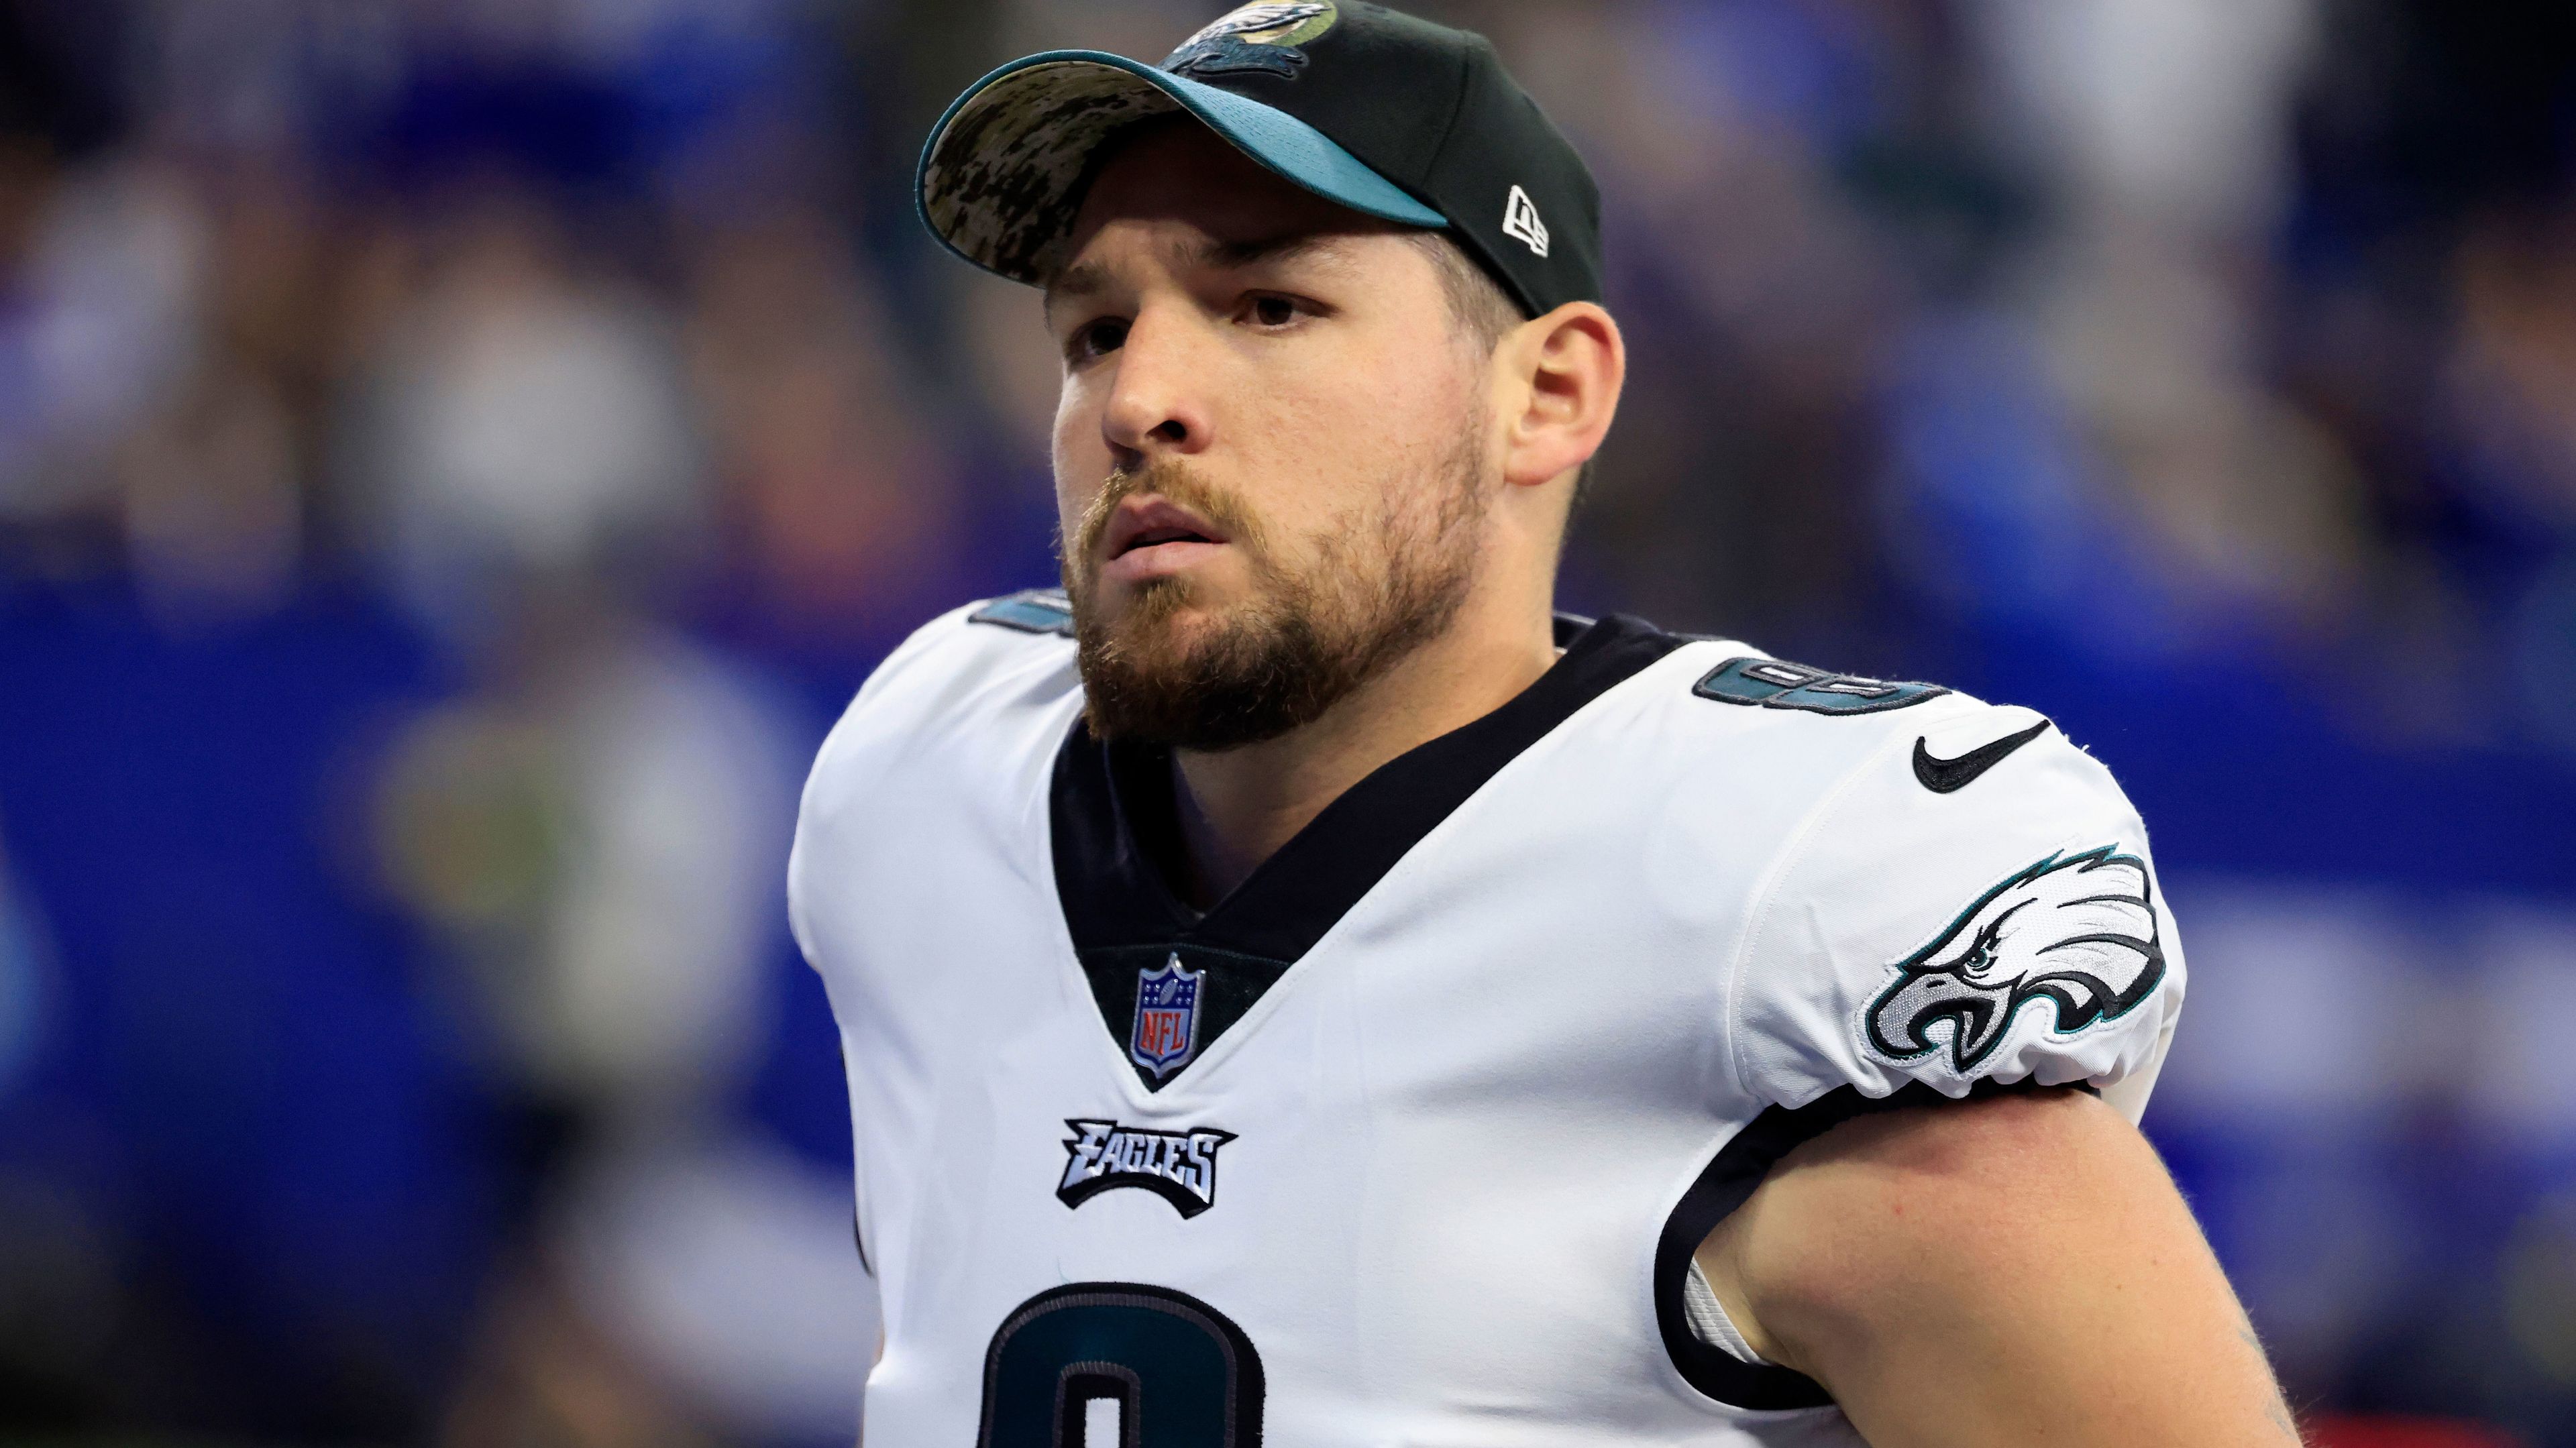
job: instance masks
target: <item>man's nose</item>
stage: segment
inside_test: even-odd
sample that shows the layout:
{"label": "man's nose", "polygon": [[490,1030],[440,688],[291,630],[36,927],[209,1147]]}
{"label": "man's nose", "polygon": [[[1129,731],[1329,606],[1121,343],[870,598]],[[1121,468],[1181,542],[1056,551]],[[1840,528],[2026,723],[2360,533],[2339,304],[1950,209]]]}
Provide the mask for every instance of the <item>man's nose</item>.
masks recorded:
{"label": "man's nose", "polygon": [[1215,382],[1212,356],[1195,318],[1180,315],[1181,308],[1149,306],[1135,319],[1115,358],[1116,375],[1102,420],[1103,437],[1120,464],[1139,467],[1159,456],[1192,454],[1206,449],[1212,438],[1212,420],[1206,401]]}

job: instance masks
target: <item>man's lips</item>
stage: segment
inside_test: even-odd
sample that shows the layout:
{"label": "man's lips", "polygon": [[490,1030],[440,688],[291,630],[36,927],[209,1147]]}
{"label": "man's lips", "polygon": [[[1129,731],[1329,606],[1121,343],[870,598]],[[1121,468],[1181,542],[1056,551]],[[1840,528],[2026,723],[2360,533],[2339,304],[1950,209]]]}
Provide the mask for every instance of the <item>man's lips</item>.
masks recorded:
{"label": "man's lips", "polygon": [[1099,576],[1104,580],[1133,587],[1153,579],[1178,575],[1200,562],[1217,556],[1228,545],[1192,539],[1139,545],[1111,559],[1101,568]]}
{"label": "man's lips", "polygon": [[1160,497],[1133,497],[1118,504],[1103,542],[1107,560],[1112,562],[1137,551],[1178,544],[1221,545],[1229,540],[1215,526],[1191,511]]}
{"label": "man's lips", "polygon": [[1219,553],[1231,542],[1221,530],[1198,514],[1162,498],[1148,495],[1128,498],[1118,505],[1102,540],[1105,559],[1100,569],[1102,579],[1128,586],[1178,574]]}

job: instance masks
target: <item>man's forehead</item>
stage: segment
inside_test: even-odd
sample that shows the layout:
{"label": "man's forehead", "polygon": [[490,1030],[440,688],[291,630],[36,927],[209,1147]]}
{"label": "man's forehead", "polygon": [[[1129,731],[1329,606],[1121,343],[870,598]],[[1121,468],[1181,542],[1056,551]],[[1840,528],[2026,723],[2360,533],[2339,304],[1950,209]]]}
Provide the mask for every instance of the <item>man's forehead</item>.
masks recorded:
{"label": "man's forehead", "polygon": [[1182,118],[1168,117],[1138,125],[1106,142],[1098,154],[1091,182],[1074,222],[1076,234],[1110,216],[1175,216],[1199,221],[1213,232],[1223,233],[1248,227],[1282,230],[1282,224],[1302,218],[1318,228],[1329,215],[1359,216],[1271,171],[1204,126]]}
{"label": "man's forehead", "polygon": [[[1140,247],[1087,245],[1045,287],[1048,304],[1084,297],[1109,288],[1122,267],[1140,262],[1176,273],[1206,270],[1226,270],[1291,263],[1326,267],[1354,265],[1358,230],[1291,229],[1233,238],[1182,225],[1153,226]],[[1090,242],[1099,243],[1112,236],[1115,219],[1090,233]]]}
{"label": "man's forehead", "polygon": [[1245,265],[1264,260],[1323,255],[1337,240],[1401,229],[1340,205],[1279,177],[1203,127],[1178,120],[1139,127],[1136,134],[1110,142],[1071,231],[1073,262],[1048,284],[1050,295],[1071,289],[1098,249],[1093,243],[1114,226],[1123,236],[1145,231],[1165,262],[1185,266]]}

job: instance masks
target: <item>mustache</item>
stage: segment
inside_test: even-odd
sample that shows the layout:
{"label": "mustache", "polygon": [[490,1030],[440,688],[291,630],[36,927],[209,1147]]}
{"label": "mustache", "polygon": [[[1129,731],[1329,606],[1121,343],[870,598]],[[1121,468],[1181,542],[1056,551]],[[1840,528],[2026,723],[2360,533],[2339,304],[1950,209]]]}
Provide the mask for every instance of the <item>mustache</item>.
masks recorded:
{"label": "mustache", "polygon": [[1223,532],[1230,543],[1257,555],[1261,549],[1263,531],[1256,515],[1240,496],[1208,481],[1177,459],[1162,457],[1138,469],[1114,468],[1083,514],[1067,560],[1087,574],[1097,567],[1103,539],[1118,506],[1131,497],[1154,494],[1197,514]]}

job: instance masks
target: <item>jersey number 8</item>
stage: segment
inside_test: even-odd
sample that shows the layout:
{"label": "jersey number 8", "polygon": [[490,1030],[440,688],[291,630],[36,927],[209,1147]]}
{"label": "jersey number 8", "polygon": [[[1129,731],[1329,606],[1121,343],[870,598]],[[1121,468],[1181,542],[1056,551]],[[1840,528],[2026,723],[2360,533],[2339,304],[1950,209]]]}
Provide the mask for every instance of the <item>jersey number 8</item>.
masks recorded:
{"label": "jersey number 8", "polygon": [[1140,1284],[1074,1283],[1037,1294],[1007,1316],[988,1347],[979,1448],[1108,1448],[1085,1440],[1094,1402],[1115,1402],[1119,1426],[1115,1448],[1259,1448],[1265,1380],[1257,1350],[1236,1324],[1206,1304],[1176,1291]]}

